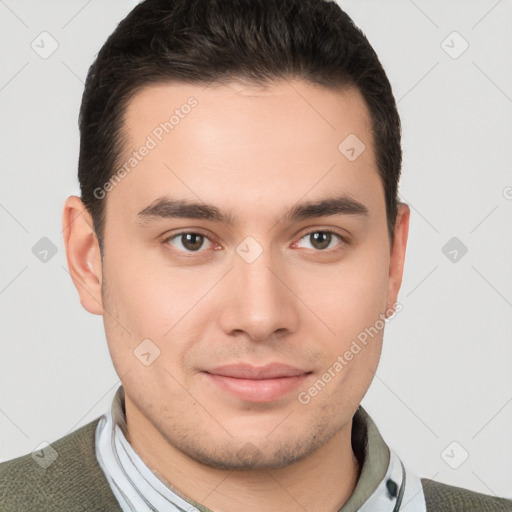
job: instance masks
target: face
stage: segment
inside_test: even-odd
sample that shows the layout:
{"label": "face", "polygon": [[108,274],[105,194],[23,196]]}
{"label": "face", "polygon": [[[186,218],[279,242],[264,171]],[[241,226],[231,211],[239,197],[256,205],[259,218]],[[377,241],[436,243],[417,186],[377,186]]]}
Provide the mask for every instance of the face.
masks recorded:
{"label": "face", "polygon": [[[81,303],[93,312],[102,313],[111,357],[125,390],[128,421],[144,423],[176,449],[199,462],[222,468],[258,468],[281,467],[308,456],[347,429],[353,415],[370,384],[381,354],[383,317],[391,312],[400,285],[407,227],[407,211],[400,210],[394,248],[388,238],[384,192],[376,166],[368,109],[358,90],[337,91],[298,82],[278,82],[263,90],[235,84],[204,87],[180,84],[151,86],[139,92],[129,104],[125,120],[126,146],[122,161],[128,165],[106,189],[105,253],[99,277],[101,312],[84,296]],[[361,333],[372,327],[379,331],[363,343]]]}

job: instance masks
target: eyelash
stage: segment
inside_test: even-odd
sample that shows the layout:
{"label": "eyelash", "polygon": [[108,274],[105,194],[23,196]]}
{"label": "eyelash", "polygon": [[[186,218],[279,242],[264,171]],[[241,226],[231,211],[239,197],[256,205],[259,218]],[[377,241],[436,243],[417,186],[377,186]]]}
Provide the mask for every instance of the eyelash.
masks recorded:
{"label": "eyelash", "polygon": [[[328,229],[316,229],[303,234],[299,239],[299,241],[315,233],[324,233],[333,235],[337,237],[340,241],[340,245],[349,245],[349,240],[338,233],[332,230]],[[164,244],[168,244],[171,240],[176,239],[183,235],[192,234],[199,235],[210,241],[211,244],[215,243],[208,236],[198,231],[181,231],[170,236],[164,239],[163,242]],[[182,253],[190,256],[185,256],[186,257],[190,257],[192,255],[199,254],[205,251],[202,250],[192,251],[185,250],[173,249],[179,253]],[[339,249],[333,248],[335,249],[310,249],[317,253],[331,253],[337,251]]]}

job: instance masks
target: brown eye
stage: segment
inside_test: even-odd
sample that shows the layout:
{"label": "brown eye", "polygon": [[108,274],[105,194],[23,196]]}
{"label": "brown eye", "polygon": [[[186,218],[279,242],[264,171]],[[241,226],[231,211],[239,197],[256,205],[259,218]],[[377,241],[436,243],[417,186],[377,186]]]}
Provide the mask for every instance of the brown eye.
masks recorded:
{"label": "brown eye", "polygon": [[177,249],[184,252],[197,252],[201,249],[204,244],[205,240],[209,240],[206,236],[199,233],[189,232],[183,232],[172,236],[165,241]]}
{"label": "brown eye", "polygon": [[313,246],[317,249],[323,250],[327,248],[330,244],[332,238],[332,234],[328,232],[324,232],[320,231],[321,232],[316,232],[309,235],[310,236],[310,240]]}
{"label": "brown eye", "polygon": [[308,233],[301,238],[301,240],[307,240],[311,246],[310,248],[320,251],[324,251],[325,249],[332,248],[336,245],[332,242],[335,242],[337,238],[339,242],[343,242],[344,240],[341,236],[336,233],[332,231],[326,230],[319,230]]}

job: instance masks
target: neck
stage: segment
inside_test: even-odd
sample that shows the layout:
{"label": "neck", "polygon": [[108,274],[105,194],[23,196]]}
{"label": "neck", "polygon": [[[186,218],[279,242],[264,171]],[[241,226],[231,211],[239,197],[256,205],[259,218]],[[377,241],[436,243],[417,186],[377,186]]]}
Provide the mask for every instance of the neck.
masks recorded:
{"label": "neck", "polygon": [[242,509],[248,512],[257,512],[264,510],[270,512],[286,510],[287,512],[308,511],[336,512],[342,507],[353,493],[359,474],[359,466],[352,450],[351,439],[352,422],[348,423],[326,443],[308,457],[284,468],[247,471],[233,471],[216,468],[199,463],[168,443],[155,427],[143,416],[133,403],[126,397],[127,439],[145,464],[176,491],[213,511],[234,512]]}

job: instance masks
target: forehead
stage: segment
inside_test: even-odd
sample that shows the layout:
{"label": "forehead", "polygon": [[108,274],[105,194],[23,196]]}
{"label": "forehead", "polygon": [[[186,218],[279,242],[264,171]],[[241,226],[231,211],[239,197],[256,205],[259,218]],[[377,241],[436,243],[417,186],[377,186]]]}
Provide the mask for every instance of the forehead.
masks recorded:
{"label": "forehead", "polygon": [[[299,81],[281,81],[256,87],[236,82],[204,86],[178,83],[167,83],[148,86],[137,92],[129,102],[124,119],[125,132],[133,137],[153,133],[158,139],[161,126],[166,136],[170,133],[162,126],[169,122],[172,126],[167,128],[173,131],[192,113],[192,123],[208,122],[201,127],[200,134],[212,129],[219,133],[225,130],[235,131],[243,125],[245,135],[260,133],[262,137],[279,132],[279,146],[287,135],[290,141],[298,140],[305,127],[311,135],[311,140],[317,143],[314,136],[338,131],[335,138],[350,130],[357,132],[364,138],[368,137],[371,124],[368,108],[359,90],[353,87],[341,89],[331,89]],[[283,132],[280,127],[284,125],[293,129]],[[183,126],[174,133],[184,131]],[[325,143],[332,143],[330,136]]]}
{"label": "forehead", "polygon": [[223,207],[228,200],[230,209],[253,215],[256,207],[260,216],[284,203],[288,206],[302,198],[324,197],[330,192],[343,193],[361,200],[383,200],[383,193],[375,162],[369,110],[357,89],[333,90],[299,81],[283,81],[261,88],[246,86],[239,83],[204,86],[176,83],[150,86],[139,91],[128,104],[124,120],[125,145],[119,168],[124,167],[123,177],[109,194],[108,208],[121,208],[126,215],[132,216],[158,198],[164,195],[203,201]]}

